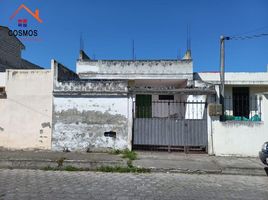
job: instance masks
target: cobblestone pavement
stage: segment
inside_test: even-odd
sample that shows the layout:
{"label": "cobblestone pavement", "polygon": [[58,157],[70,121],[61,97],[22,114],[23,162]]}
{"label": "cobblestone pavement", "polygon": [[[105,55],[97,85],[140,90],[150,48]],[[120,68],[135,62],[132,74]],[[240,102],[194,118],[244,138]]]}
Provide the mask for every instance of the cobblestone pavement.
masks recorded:
{"label": "cobblestone pavement", "polygon": [[0,199],[8,199],[13,200],[18,199],[22,200],[35,199],[98,199],[102,200],[107,199],[111,200],[116,199],[122,200],[129,199],[139,199],[143,200],[158,199],[214,199],[240,199],[247,200],[268,199],[268,177],[219,175],[199,175],[154,173],[148,174],[128,174],[110,173],[88,172],[68,172],[52,171],[30,170],[0,170]]}

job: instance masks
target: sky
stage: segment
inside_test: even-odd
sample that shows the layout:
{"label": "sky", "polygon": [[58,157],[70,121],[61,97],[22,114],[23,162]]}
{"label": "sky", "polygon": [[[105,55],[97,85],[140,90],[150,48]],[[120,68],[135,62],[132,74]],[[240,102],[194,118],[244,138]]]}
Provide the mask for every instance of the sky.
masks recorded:
{"label": "sky", "polygon": [[[136,59],[176,59],[183,56],[186,50],[187,32],[187,26],[190,27],[191,48],[194,68],[195,72],[208,71],[219,71],[219,41],[221,35],[230,36],[236,35],[241,36],[268,33],[268,0],[262,0],[134,0],[23,0],[0,0],[0,25],[7,26],[13,30],[18,29],[17,19],[28,19],[27,29],[38,30],[38,39],[22,40],[26,47],[22,54],[25,59],[46,68],[50,68],[50,59],[55,59],[75,71],[75,64],[79,54],[81,34],[83,39],[83,49],[91,58],[100,59],[132,59],[132,40],[135,40],[135,49]],[[268,57],[268,36],[244,40],[227,40],[225,46],[226,53],[225,57],[226,71],[267,71]],[[39,15],[43,22],[39,23],[23,9],[10,21],[10,17],[23,2],[32,12],[39,8]]]}

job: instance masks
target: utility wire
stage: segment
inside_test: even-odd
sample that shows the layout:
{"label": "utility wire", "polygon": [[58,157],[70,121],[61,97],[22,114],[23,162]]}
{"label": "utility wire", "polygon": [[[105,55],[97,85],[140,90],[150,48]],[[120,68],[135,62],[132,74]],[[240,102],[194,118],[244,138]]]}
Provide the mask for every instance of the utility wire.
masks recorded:
{"label": "utility wire", "polygon": [[233,35],[230,37],[242,36],[242,35],[251,33],[266,29],[268,29],[268,28],[267,24],[266,26],[263,26],[252,30],[248,31]]}
{"label": "utility wire", "polygon": [[224,39],[229,40],[241,40],[252,39],[261,37],[268,36],[268,33],[261,33],[263,34],[258,34],[246,36],[235,36],[227,37]]}

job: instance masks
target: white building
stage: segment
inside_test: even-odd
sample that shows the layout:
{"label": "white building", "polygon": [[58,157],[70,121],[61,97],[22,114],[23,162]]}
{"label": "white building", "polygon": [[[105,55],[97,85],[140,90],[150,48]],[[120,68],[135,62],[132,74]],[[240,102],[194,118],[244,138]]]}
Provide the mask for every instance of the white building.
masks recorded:
{"label": "white building", "polygon": [[52,78],[50,70],[45,70],[38,66],[26,60],[21,57],[21,51],[25,49],[25,46],[16,37],[7,35],[9,30],[7,27],[0,26],[0,117],[0,148],[15,149],[51,149],[52,111]]}
{"label": "white building", "polygon": [[[262,144],[266,141],[268,141],[268,102],[267,98],[268,90],[268,73],[266,72],[253,73],[241,72],[227,72],[225,75],[225,111],[226,121],[220,121],[218,117],[209,117],[208,121],[209,125],[208,133],[209,149],[209,154],[222,155],[249,156],[257,156]],[[220,79],[219,73],[199,73],[194,76],[197,80],[215,85],[218,97],[219,97],[219,91]]]}
{"label": "white building", "polygon": [[[131,149],[133,145],[158,146],[181,146],[187,143],[187,141],[161,144],[165,141],[161,139],[160,135],[166,134],[165,129],[170,125],[166,124],[160,125],[162,120],[167,120],[163,123],[168,123],[177,119],[204,119],[204,113],[206,94],[214,93],[213,90],[193,88],[193,68],[192,61],[187,52],[188,58],[181,60],[92,60],[81,50],[77,64],[76,73],[70,71],[55,61],[52,61],[52,67],[54,72],[53,128],[53,134],[52,149],[57,150],[67,149],[74,150],[100,150],[110,148],[122,149],[127,148]],[[142,122],[152,127],[152,122],[163,127],[161,132],[159,128],[159,133],[152,134],[153,129],[147,130],[139,130],[142,126]],[[194,116],[197,111],[193,105],[187,105],[188,101],[197,100],[202,100],[199,95],[205,95],[202,102],[198,105],[201,114]],[[205,126],[200,142],[196,139],[198,146],[207,147],[207,141],[202,138],[208,138]],[[175,134],[175,128],[167,139],[172,142],[171,136],[183,135],[183,132]],[[143,136],[149,137],[147,141]],[[199,133],[192,131],[197,136]],[[206,121],[202,122],[206,126]]]}
{"label": "white building", "polygon": [[[0,147],[11,149],[51,149],[57,151],[67,150],[76,151],[104,151],[108,149],[143,148],[151,149],[202,150],[212,155],[256,156],[263,142],[268,141],[268,99],[268,73],[227,72],[225,76],[225,121],[220,121],[216,110],[219,106],[219,91],[220,79],[219,73],[193,73],[193,64],[189,50],[182,60],[91,60],[82,50],[76,66],[76,74],[53,59],[51,63],[51,70],[45,70],[21,58],[21,50],[25,48],[16,38],[10,37],[10,45],[0,45],[0,51],[8,54],[1,53],[0,60]],[[6,44],[8,28],[0,29],[0,34],[4,34],[5,41],[0,40],[0,44]]]}

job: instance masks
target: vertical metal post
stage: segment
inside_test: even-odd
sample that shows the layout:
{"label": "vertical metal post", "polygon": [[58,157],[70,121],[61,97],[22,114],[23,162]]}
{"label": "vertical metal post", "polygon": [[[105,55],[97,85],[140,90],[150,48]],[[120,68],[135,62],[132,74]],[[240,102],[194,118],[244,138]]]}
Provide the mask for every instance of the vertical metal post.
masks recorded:
{"label": "vertical metal post", "polygon": [[224,91],[225,75],[225,42],[224,42],[226,38],[223,36],[221,36],[220,39],[220,84],[221,82],[220,87],[220,103],[222,106],[222,110],[221,121],[225,120],[224,119],[224,109],[225,111],[224,102]]}
{"label": "vertical metal post", "polygon": [[170,112],[170,102],[168,102],[168,142],[169,142],[168,147],[168,151],[170,154],[171,150],[171,127]]}

